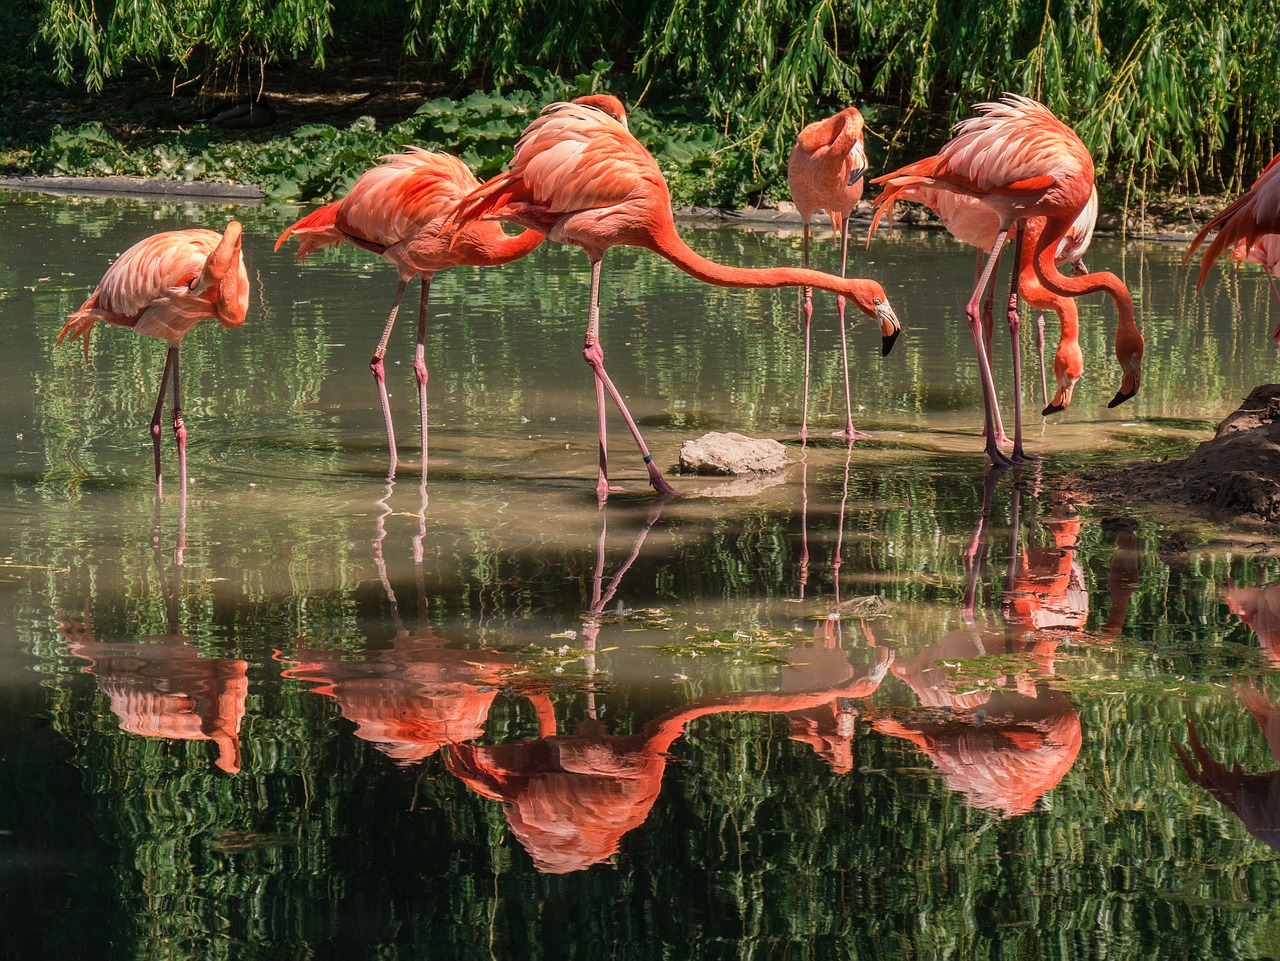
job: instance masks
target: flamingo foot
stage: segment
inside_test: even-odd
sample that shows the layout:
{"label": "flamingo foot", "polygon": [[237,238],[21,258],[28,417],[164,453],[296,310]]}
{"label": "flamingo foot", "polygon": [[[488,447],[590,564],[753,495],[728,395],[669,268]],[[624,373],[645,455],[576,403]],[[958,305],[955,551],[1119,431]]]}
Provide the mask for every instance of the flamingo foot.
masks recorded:
{"label": "flamingo foot", "polygon": [[1014,460],[1007,455],[994,443],[988,442],[985,447],[985,453],[989,460],[993,468],[1002,469],[1008,469],[1014,465]]}
{"label": "flamingo foot", "polygon": [[649,479],[651,485],[659,496],[665,498],[675,497],[679,495],[679,491],[669,483],[665,479],[654,465],[650,461],[649,468]]}
{"label": "flamingo foot", "polygon": [[852,424],[848,424],[843,430],[834,432],[830,436],[837,438],[842,438],[848,445],[860,440],[872,439],[873,435],[857,430]]}

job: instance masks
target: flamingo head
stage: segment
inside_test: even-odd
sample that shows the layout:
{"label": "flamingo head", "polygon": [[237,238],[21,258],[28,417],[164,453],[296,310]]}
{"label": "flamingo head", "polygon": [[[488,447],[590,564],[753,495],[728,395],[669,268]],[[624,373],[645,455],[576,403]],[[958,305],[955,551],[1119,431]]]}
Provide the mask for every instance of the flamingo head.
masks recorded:
{"label": "flamingo head", "polygon": [[606,114],[619,123],[625,128],[629,129],[626,110],[621,100],[611,95],[602,94],[598,95],[590,95],[576,98],[571,102],[593,108]]}
{"label": "flamingo head", "polygon": [[208,290],[213,291],[214,315],[221,325],[228,328],[242,325],[247,315],[249,292],[248,279],[242,256],[242,228],[240,223],[234,220],[229,222],[220,241],[208,258],[202,272],[190,285],[191,293],[200,294]]}
{"label": "flamingo head", "polygon": [[1070,404],[1074,388],[1082,376],[1083,368],[1083,356],[1078,341],[1072,340],[1060,345],[1054,360],[1054,370],[1057,389],[1053,398],[1042,412],[1042,417],[1063,411]]}
{"label": "flamingo head", "polygon": [[871,282],[866,284],[852,298],[856,306],[879,324],[882,335],[882,356],[887,356],[901,332],[901,325],[883,289],[878,283]]}
{"label": "flamingo head", "polygon": [[1139,388],[1141,379],[1141,365],[1144,347],[1144,340],[1136,327],[1126,328],[1122,326],[1117,334],[1115,342],[1115,354],[1122,370],[1122,384],[1108,407],[1113,408],[1134,396]]}

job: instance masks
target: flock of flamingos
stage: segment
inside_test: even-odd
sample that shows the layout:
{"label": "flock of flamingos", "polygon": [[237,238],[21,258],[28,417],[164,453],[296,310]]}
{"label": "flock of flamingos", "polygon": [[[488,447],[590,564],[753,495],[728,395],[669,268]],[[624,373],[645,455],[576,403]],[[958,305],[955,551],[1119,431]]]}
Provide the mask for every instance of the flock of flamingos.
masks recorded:
{"label": "flock of flamingos", "polygon": [[[805,420],[800,436],[807,437],[809,334],[813,287],[837,294],[845,372],[846,427],[839,433],[849,444],[865,435],[853,428],[844,319],[846,298],[879,325],[887,355],[901,326],[879,282],[845,277],[849,216],[862,194],[866,166],[862,117],[854,107],[804,128],[790,157],[787,179],[804,225],[804,268],[745,269],[714,263],[691,250],[675,230],[669,190],[655,160],[629,131],[624,104],[607,94],[551,104],[524,130],[508,168],[483,184],[454,156],[412,147],[362,174],[342,200],[325,205],[285,230],[275,246],[296,235],[300,261],[316,249],[347,242],[377,253],[396,265],[399,277],[395,300],[370,364],[382,404],[393,470],[397,456],[382,362],[406,287],[416,275],[422,286],[415,357],[424,457],[426,448],[426,329],[430,284],[435,272],[456,265],[496,266],[525,256],[546,238],[583,248],[592,263],[590,303],[583,355],[594,375],[599,423],[598,497],[609,496],[604,394],[618,407],[643,457],[650,483],[660,495],[674,495],[606,370],[599,332],[599,291],[602,257],[614,245],[649,248],[698,280],[725,287],[805,287]],[[988,252],[965,308],[982,376],[985,457],[1000,467],[1023,459],[1021,402],[1016,403],[1011,453],[998,408],[991,370],[992,301],[997,261],[1011,233],[1015,260],[1007,312],[1013,347],[1014,397],[1022,398],[1018,300],[1059,314],[1062,335],[1053,363],[1056,391],[1050,401],[1043,379],[1043,335],[1040,341],[1044,414],[1064,410],[1083,371],[1074,298],[1102,290],[1116,303],[1119,319],[1114,347],[1122,378],[1111,407],[1133,397],[1140,385],[1143,342],[1127,285],[1110,271],[1085,272],[1082,261],[1098,211],[1093,162],[1081,139],[1039,102],[1009,94],[997,102],[981,103],[938,153],[872,180],[881,185],[871,231],[899,199],[933,207],[953,235]],[[206,316],[232,328],[245,320],[250,296],[238,222],[231,221],[223,233],[201,228],[163,232],[139,241],[116,260],[58,337],[83,338],[86,355],[92,326],[99,320],[167,341],[169,347],[151,427],[158,496],[161,491],[161,420],[170,381],[181,490],[187,487],[178,348],[185,333]],[[1215,231],[1202,257],[1199,284],[1220,255],[1263,264],[1279,303],[1273,274],[1280,269],[1280,155],[1248,191],[1209,222],[1194,239],[1187,258]],[[841,277],[809,269],[809,222],[817,210],[826,210],[842,240]],[[504,233],[498,220],[524,227],[516,237]],[[1074,264],[1073,277],[1058,271],[1061,263]]]}

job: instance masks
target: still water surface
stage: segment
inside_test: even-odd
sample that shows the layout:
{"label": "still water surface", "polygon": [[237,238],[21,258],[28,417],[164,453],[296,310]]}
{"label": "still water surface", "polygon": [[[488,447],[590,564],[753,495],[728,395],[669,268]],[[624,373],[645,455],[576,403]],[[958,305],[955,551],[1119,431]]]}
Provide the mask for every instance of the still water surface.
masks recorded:
{"label": "still water surface", "polygon": [[[983,478],[977,372],[959,310],[972,279],[972,254],[937,234],[906,233],[856,253],[854,272],[883,280],[907,331],[886,360],[870,322],[852,326],[857,425],[875,437],[854,447],[797,443],[802,351],[795,291],[727,291],[701,286],[645,251],[616,250],[606,257],[603,332],[609,367],[661,464],[675,464],[680,442],[716,428],[784,439],[794,462],[784,474],[750,485],[676,478],[684,497],[656,504],[626,434],[613,433],[612,477],[635,491],[595,506],[594,398],[580,350],[587,290],[586,258],[550,244],[502,270],[445,272],[432,287],[429,472],[419,478],[410,296],[387,360],[403,466],[389,483],[382,423],[367,367],[395,282],[391,267],[357,250],[299,265],[270,245],[296,212],[9,196],[0,211],[0,332],[6,375],[0,382],[0,563],[0,916],[15,957],[175,958],[418,957],[1260,958],[1280,956],[1280,781],[1279,589],[1265,539],[1230,540],[1188,518],[1147,512],[1108,518],[1072,503],[1071,479],[1081,471],[1186,451],[1255,384],[1277,378],[1268,288],[1257,272],[1217,272],[1198,296],[1176,246],[1095,244],[1089,265],[1121,272],[1133,289],[1148,347],[1140,397],[1114,412],[1113,310],[1095,296],[1082,311],[1087,372],[1066,415],[1029,421],[1038,462],[1016,474]],[[198,223],[221,227],[232,214],[244,222],[254,305],[242,329],[201,325],[182,348],[192,496],[155,505],[147,423],[163,360],[163,344],[100,328],[89,353],[52,349],[57,333],[114,256],[145,233]],[[799,262],[797,235],[687,229],[693,247],[732,264]],[[818,298],[813,428],[843,425],[833,305]],[[1033,374],[1027,410],[1041,407]]]}

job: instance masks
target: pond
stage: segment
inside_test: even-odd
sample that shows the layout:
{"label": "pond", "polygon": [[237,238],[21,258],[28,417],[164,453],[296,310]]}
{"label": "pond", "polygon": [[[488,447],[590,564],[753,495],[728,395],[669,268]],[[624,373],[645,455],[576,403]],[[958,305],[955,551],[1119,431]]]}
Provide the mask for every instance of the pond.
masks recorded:
{"label": "pond", "polygon": [[[983,474],[978,375],[962,313],[974,255],[938,233],[902,232],[851,255],[852,273],[882,280],[906,329],[889,358],[872,323],[850,322],[856,425],[874,436],[850,449],[825,437],[844,423],[834,304],[816,299],[812,442],[799,444],[802,352],[797,292],[710,289],[645,251],[615,249],[605,260],[602,332],[610,371],[664,468],[675,464],[681,442],[716,428],[784,440],[792,465],[754,484],[674,476],[683,497],[657,502],[620,420],[611,421],[611,478],[630,490],[597,507],[594,393],[581,354],[589,273],[580,251],[546,245],[507,268],[442,272],[431,291],[428,470],[420,472],[411,288],[386,364],[402,464],[393,479],[368,362],[396,285],[393,268],[361,250],[319,255],[303,266],[271,244],[298,211],[6,196],[0,211],[0,336],[10,360],[0,390],[1,501],[0,912],[13,957],[179,958],[416,957],[1262,958],[1280,956],[1280,803],[1272,799],[1280,760],[1280,593],[1271,540],[1228,537],[1179,512],[1103,516],[1072,500],[1080,472],[1187,451],[1256,384],[1277,379],[1269,290],[1257,270],[1217,270],[1199,294],[1178,245],[1095,243],[1088,262],[1129,282],[1148,346],[1140,395],[1115,411],[1114,310],[1097,295],[1081,307],[1086,373],[1067,412],[1042,422],[1037,374],[1026,385],[1032,463],[1016,472]],[[89,357],[53,341],[113,257],[146,233],[196,224],[220,227],[233,215],[244,223],[253,303],[243,328],[201,324],[182,347],[191,493],[155,503],[148,421],[163,364],[163,344],[111,328],[96,331]],[[799,234],[687,228],[690,245],[718,260],[747,265],[800,262]],[[997,333],[997,382],[1008,385],[1007,334]]]}

